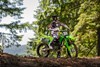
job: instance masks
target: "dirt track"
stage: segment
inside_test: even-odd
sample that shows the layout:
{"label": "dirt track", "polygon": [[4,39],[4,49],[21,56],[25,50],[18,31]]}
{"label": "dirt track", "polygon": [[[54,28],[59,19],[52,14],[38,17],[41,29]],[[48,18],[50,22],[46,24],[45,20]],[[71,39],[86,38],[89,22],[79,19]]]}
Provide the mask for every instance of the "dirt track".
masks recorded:
{"label": "dirt track", "polygon": [[5,54],[0,54],[0,67],[100,67],[100,57],[90,58],[71,58],[73,59],[69,58],[43,58],[29,57],[18,57],[8,54],[7,54],[3,53]]}

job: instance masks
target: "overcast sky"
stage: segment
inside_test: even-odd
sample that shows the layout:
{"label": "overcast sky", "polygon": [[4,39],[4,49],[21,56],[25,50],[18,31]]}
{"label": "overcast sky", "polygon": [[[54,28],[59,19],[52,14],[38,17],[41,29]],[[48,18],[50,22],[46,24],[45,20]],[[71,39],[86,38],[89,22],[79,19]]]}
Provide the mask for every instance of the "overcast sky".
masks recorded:
{"label": "overcast sky", "polygon": [[[34,12],[37,8],[39,4],[38,1],[39,0],[24,0],[24,4],[26,8],[24,11],[24,14],[22,16],[25,18],[21,21],[24,22],[29,22],[30,23],[36,20],[34,17],[35,12]],[[23,41],[22,40],[21,44],[26,44],[28,40],[28,38],[34,37],[34,32],[32,31],[28,31],[28,32],[24,34]]]}
{"label": "overcast sky", "polygon": [[[39,5],[38,0],[24,0],[24,7],[25,7],[27,8],[23,11],[24,13],[22,16],[25,18],[20,21],[22,22],[27,22],[31,23],[36,20],[33,16],[35,13],[34,11],[36,10],[38,5]],[[33,34],[35,33],[31,31],[28,31],[28,32],[24,34],[23,41],[22,40],[21,44],[26,44],[28,40],[28,38],[33,37],[31,36],[35,36]],[[1,20],[0,24],[3,23],[7,23],[5,22],[9,23],[14,20],[12,18],[8,16],[8,17],[2,19],[2,22]],[[0,32],[3,32],[8,33],[9,31],[10,30],[5,30],[1,28],[0,27]]]}
{"label": "overcast sky", "polygon": [[[38,0],[23,0],[24,5],[23,6],[27,8],[23,11],[24,13],[25,14],[21,14],[23,15],[21,16],[25,18],[20,21],[22,22],[30,22],[30,23],[35,20],[37,20],[33,17],[33,13],[34,14],[36,13],[34,12],[37,8],[38,4],[39,6]],[[5,23],[9,23],[14,20],[12,19],[14,18],[12,18],[8,16],[8,17],[2,19],[2,22]]]}
{"label": "overcast sky", "polygon": [[24,4],[26,8],[24,11],[24,14],[22,16],[24,17],[23,21],[26,21],[27,23],[27,21],[31,23],[33,21],[37,19],[33,18],[33,14],[35,14],[35,12],[34,12],[37,8],[38,4],[39,6],[38,0],[24,0]]}

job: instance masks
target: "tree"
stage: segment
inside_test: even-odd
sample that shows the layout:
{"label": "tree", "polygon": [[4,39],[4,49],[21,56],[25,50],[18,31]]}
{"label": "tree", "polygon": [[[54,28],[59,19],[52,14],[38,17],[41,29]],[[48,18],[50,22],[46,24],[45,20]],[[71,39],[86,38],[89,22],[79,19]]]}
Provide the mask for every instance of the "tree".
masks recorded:
{"label": "tree", "polygon": [[[22,23],[24,24],[20,23],[20,19],[22,19],[21,14],[24,12],[22,12],[25,8],[23,6],[23,0],[0,0],[0,18],[2,22],[2,18],[9,16],[14,18],[16,21],[12,22],[8,24],[2,24],[4,23],[0,24],[1,29],[2,28],[5,28],[10,30],[11,33],[10,34],[6,33],[8,34],[2,32],[1,34],[0,32],[0,36],[1,36],[0,38],[2,39],[0,39],[2,42],[3,47],[5,43],[6,45],[7,43],[7,47],[8,47],[12,45],[19,45],[18,41],[20,41],[22,37],[22,36],[17,35],[17,31],[19,30],[20,31],[28,29],[30,27],[29,24],[30,23]],[[1,38],[2,36],[3,38]]]}
{"label": "tree", "polygon": [[100,47],[99,49],[100,45],[100,28],[98,28],[97,31],[98,39],[97,50],[98,51],[97,55],[100,56]]}
{"label": "tree", "polygon": [[22,8],[23,2],[23,0],[1,0],[0,3],[0,19],[2,19],[2,18],[7,16],[10,15],[8,16],[20,18],[22,17],[19,15],[21,15],[24,8]]}
{"label": "tree", "polygon": [[[74,32],[73,30],[73,35],[77,33],[78,31],[78,34],[76,36],[77,40],[77,44],[81,44],[79,46],[79,52],[81,53],[80,56],[85,55],[86,56],[90,55],[89,56],[93,55],[91,56],[96,56],[98,52],[96,52],[97,38],[97,34],[98,36],[97,31],[97,30],[100,26],[100,19],[99,21],[100,17],[100,11],[99,6],[100,8],[100,4],[99,0],[92,1],[88,0],[90,1],[85,1],[85,2],[81,4],[81,6],[79,10],[79,13],[80,15],[78,19],[79,21],[75,27]],[[99,38],[98,39],[99,41]],[[98,50],[99,52],[99,49]]]}
{"label": "tree", "polygon": [[[32,40],[33,44],[32,46],[32,50],[37,48],[34,47],[39,44],[41,42],[40,39],[42,36],[43,35],[48,35],[47,31],[45,30],[48,30],[47,25],[51,23],[52,20],[50,19],[52,15],[56,14],[57,15],[61,18],[59,20],[63,22],[61,23],[64,23],[69,26],[71,30],[70,32],[74,37],[75,35],[76,40],[75,43],[78,47],[79,53],[79,57],[86,56],[96,56],[100,52],[98,47],[98,49],[96,48],[97,42],[97,40],[99,44],[99,40],[98,35],[100,34],[96,32],[98,31],[99,33],[99,30],[98,30],[100,26],[100,1],[98,0],[93,1],[89,0],[44,0],[46,1],[42,0],[40,2],[40,4],[39,8],[40,9],[36,10],[37,15],[36,13],[35,17],[36,17],[38,21],[34,22],[33,25],[37,25],[37,27],[34,27],[33,31],[34,30],[36,34],[36,38],[33,38]],[[99,45],[98,43],[98,45],[97,48]]]}
{"label": "tree", "polygon": [[75,26],[78,21],[77,22],[78,15],[79,17],[78,12],[79,8],[81,3],[82,3],[82,1],[72,0],[74,1],[68,0],[70,1],[64,0],[41,0],[40,2],[40,6],[39,7],[36,11],[37,14],[35,16],[37,20],[37,21],[33,23],[33,25],[37,25],[37,27],[35,27],[34,26],[33,31],[37,34],[35,35],[36,37],[30,40],[33,42],[33,45],[31,45],[32,47],[32,52],[34,48],[35,51],[36,47],[35,49],[36,45],[37,45],[41,42],[40,39],[41,37],[42,39],[43,35],[48,35],[47,30],[48,30],[47,25],[48,25],[52,22],[51,17],[51,16],[56,15],[60,16],[59,17],[59,20],[63,23],[69,26],[72,32],[74,28],[73,26]]}

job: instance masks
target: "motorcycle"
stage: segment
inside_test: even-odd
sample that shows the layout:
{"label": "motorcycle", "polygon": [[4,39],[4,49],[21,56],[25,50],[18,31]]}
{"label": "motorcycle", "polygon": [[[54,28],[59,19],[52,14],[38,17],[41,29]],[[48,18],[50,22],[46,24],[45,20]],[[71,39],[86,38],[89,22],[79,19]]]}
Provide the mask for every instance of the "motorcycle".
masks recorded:
{"label": "motorcycle", "polygon": [[[72,57],[77,57],[78,56],[78,50],[77,50],[77,47],[74,42],[75,41],[75,38],[68,34],[66,30],[59,31],[61,34],[60,34],[58,41],[54,41],[54,38],[51,36],[44,35],[42,39],[42,43],[40,43],[37,48],[37,54],[39,57],[48,57],[49,56],[51,51],[56,51],[57,52],[57,57],[61,57],[61,52],[62,50],[61,50],[62,47],[65,46],[65,49],[66,49],[67,53],[66,55],[68,55],[68,57],[71,57],[72,58]],[[53,46],[53,49],[50,49],[50,45],[52,43]],[[59,45],[58,44],[60,44],[60,49],[59,49]],[[52,42],[53,42],[53,43]]]}

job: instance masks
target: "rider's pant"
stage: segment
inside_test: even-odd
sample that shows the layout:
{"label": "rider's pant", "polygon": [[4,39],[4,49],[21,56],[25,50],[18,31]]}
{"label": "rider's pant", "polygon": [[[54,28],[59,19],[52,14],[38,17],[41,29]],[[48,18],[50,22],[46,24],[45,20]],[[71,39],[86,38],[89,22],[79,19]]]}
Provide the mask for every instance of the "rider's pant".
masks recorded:
{"label": "rider's pant", "polygon": [[59,38],[54,38],[50,45],[51,46],[53,47],[57,45],[59,50],[61,46],[61,45],[59,41]]}

